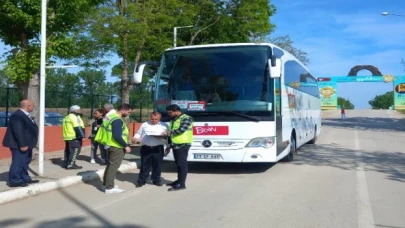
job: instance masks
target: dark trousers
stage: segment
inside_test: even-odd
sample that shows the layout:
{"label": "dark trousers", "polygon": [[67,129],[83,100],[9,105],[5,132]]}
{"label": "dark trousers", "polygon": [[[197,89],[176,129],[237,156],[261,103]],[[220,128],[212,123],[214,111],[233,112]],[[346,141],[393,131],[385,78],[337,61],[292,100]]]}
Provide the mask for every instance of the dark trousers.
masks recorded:
{"label": "dark trousers", "polygon": [[28,171],[28,167],[32,159],[32,149],[26,150],[28,151],[23,152],[18,149],[10,149],[12,154],[12,161],[9,172],[9,183],[14,184],[20,184],[31,181],[31,177],[29,175]]}
{"label": "dark trousers", "polygon": [[114,188],[114,183],[116,176],[116,174],[123,160],[125,153],[124,149],[122,148],[109,147],[107,151],[108,157],[108,161],[109,161],[106,168],[104,172],[103,181],[103,185],[106,186],[106,189],[110,189]]}
{"label": "dark trousers", "polygon": [[76,160],[80,153],[81,152],[82,142],[81,140],[68,140],[70,141],[65,141],[65,155],[64,160],[65,158],[65,165],[64,163],[65,168],[70,167],[71,167],[76,164]]}
{"label": "dark trousers", "polygon": [[178,149],[173,149],[173,153],[175,161],[175,163],[177,166],[178,178],[176,182],[182,186],[185,187],[185,183],[188,171],[188,164],[187,159],[189,150],[191,146],[189,145],[184,145]]}
{"label": "dark trousers", "polygon": [[97,155],[97,150],[100,149],[100,151],[101,159],[104,161],[102,162],[107,162],[108,160],[107,153],[107,149],[106,151],[105,146],[95,141],[94,138],[91,138],[91,159],[96,159]]}
{"label": "dark trousers", "polygon": [[142,184],[146,183],[147,179],[148,179],[151,167],[152,167],[152,173],[151,178],[153,182],[160,182],[163,157],[164,155],[164,149],[163,145],[158,145],[160,146],[149,147],[151,146],[142,146],[140,151],[141,157],[141,165],[140,172],[138,178],[138,183]]}

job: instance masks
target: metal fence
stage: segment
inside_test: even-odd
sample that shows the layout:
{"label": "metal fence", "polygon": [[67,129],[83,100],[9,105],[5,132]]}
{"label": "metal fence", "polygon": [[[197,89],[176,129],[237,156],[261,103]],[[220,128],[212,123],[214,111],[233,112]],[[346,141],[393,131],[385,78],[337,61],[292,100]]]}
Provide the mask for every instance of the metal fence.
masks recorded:
{"label": "metal fence", "polygon": [[[55,91],[47,91],[46,94],[45,105],[46,103],[45,112],[45,125],[50,126],[61,125],[63,117],[67,115],[70,107],[73,105],[79,105],[83,114],[83,120],[88,124],[93,118],[94,109],[102,109],[105,103],[112,103],[117,108],[121,102],[121,100],[119,96],[115,94],[103,94],[81,93],[70,93]],[[142,122],[146,120],[153,107],[150,91],[138,89],[136,90],[132,90],[130,96],[130,104],[133,108],[133,111],[130,117],[130,122]],[[10,115],[19,108],[19,104],[23,97],[22,92],[17,88],[0,88],[0,127],[4,127],[7,126]]]}

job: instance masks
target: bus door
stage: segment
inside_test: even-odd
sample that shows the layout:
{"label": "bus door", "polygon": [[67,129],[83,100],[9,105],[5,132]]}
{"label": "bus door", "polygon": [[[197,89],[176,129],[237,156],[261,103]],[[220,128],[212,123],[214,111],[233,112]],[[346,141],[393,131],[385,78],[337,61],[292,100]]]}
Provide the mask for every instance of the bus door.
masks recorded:
{"label": "bus door", "polygon": [[275,131],[277,146],[277,156],[284,151],[287,147],[287,146],[283,141],[283,125],[282,120],[281,93],[281,85],[280,87],[281,81],[281,77],[277,77],[279,78],[274,78],[274,84],[273,82],[274,88],[274,97],[273,95],[274,102],[273,100],[274,105],[275,113],[274,111],[275,116],[276,132]]}

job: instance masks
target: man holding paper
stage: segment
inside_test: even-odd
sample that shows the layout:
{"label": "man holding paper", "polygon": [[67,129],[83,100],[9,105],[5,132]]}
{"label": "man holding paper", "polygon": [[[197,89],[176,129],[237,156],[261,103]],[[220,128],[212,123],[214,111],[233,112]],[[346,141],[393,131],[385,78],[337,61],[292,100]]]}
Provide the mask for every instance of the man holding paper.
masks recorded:
{"label": "man holding paper", "polygon": [[139,188],[143,186],[146,182],[149,176],[151,166],[152,168],[152,173],[151,178],[154,185],[158,186],[162,186],[161,179],[161,169],[164,153],[164,146],[167,142],[166,137],[161,135],[168,130],[168,125],[160,121],[162,115],[158,112],[152,112],[150,116],[150,120],[142,124],[137,133],[133,136],[132,142],[140,141],[142,145],[140,150],[141,158],[141,166],[136,187]]}

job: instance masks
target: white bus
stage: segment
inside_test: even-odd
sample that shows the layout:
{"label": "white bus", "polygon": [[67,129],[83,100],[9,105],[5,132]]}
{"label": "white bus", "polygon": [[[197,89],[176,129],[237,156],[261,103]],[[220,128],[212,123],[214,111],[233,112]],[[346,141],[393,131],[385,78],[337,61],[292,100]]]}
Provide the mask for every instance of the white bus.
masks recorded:
{"label": "white bus", "polygon": [[[194,140],[190,149],[188,157],[188,161],[217,162],[265,162],[292,161],[297,149],[307,143],[314,143],[321,131],[321,106],[317,79],[310,74],[307,68],[292,55],[277,46],[267,43],[238,43],[232,44],[198,45],[172,48],[165,51],[160,62],[143,62],[135,69],[134,78],[136,83],[141,83],[144,67],[149,64],[159,66],[156,77],[156,82],[154,90],[154,100],[155,110],[162,113],[162,120],[168,121],[165,109],[169,104],[178,104],[184,112],[194,118]],[[165,160],[174,160],[173,153],[169,153]]]}

